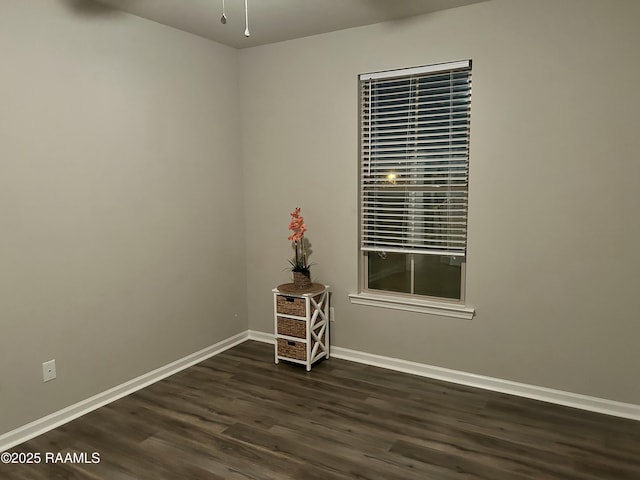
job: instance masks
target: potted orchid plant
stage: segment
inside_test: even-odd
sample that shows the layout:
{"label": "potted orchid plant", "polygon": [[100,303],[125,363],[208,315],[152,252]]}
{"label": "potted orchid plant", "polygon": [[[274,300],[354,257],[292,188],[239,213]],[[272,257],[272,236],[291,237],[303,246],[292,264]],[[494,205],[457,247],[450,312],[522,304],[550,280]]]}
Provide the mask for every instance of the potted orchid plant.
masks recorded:
{"label": "potted orchid plant", "polygon": [[300,214],[300,208],[298,207],[290,214],[291,218],[289,225],[290,234],[288,240],[292,242],[292,246],[295,253],[294,258],[288,261],[292,267],[294,285],[299,288],[308,288],[311,286],[310,273],[310,264],[307,263],[307,253],[304,235],[307,229],[304,219]]}

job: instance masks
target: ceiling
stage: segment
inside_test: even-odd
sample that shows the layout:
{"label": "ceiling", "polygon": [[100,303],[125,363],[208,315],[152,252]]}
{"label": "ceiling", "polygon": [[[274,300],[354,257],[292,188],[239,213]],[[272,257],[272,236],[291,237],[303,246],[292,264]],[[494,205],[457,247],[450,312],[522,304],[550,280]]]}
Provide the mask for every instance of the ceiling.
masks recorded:
{"label": "ceiling", "polygon": [[113,9],[124,11],[237,48],[244,48],[344,29],[398,19],[481,2],[487,0],[248,0],[250,37],[244,37],[244,0],[225,0],[227,24],[223,25],[220,20],[222,12],[222,0],[99,0],[101,7],[96,9],[94,0],[66,0],[67,4],[85,14],[104,14]]}

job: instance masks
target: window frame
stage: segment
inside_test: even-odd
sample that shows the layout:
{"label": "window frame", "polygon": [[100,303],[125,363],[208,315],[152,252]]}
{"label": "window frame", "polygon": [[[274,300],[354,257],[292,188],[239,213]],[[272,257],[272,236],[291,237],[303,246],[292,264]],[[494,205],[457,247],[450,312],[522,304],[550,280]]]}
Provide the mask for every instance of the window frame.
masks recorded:
{"label": "window frame", "polygon": [[[363,133],[362,122],[363,112],[362,81],[374,79],[395,77],[408,78],[413,75],[427,73],[446,73],[465,68],[471,71],[471,60],[429,65],[421,67],[404,68],[358,75],[358,95],[359,101],[358,114],[359,118],[358,151],[358,251],[358,293],[349,295],[351,303],[358,304],[440,315],[468,319],[473,318],[476,310],[465,305],[466,293],[466,248],[468,244],[466,237],[466,223],[465,227],[465,252],[462,256],[460,276],[460,298],[437,297],[418,294],[374,289],[370,288],[368,284],[369,255],[374,254],[374,250],[367,250],[363,248],[363,200]],[[410,255],[429,254],[425,253],[406,251],[402,253]],[[415,271],[412,269],[412,285],[415,278]],[[469,168],[467,155],[466,171],[468,175]],[[468,181],[465,192],[468,200]],[[468,203],[464,213],[468,215]]]}

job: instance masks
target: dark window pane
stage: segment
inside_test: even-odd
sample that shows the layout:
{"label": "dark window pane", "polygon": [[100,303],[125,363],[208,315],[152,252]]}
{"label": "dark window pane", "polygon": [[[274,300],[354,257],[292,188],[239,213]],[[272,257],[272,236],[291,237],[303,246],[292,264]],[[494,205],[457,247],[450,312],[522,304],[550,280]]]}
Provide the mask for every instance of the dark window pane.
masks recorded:
{"label": "dark window pane", "polygon": [[407,293],[411,293],[411,272],[410,255],[397,253],[387,253],[369,252],[367,256],[368,258],[368,287],[371,289],[398,292]]}
{"label": "dark window pane", "polygon": [[415,255],[415,294],[422,295],[460,300],[461,296],[461,269],[462,257],[443,256],[433,255]]}
{"label": "dark window pane", "polygon": [[[460,300],[461,298],[462,257],[443,256],[423,254],[413,254],[371,252],[367,253],[368,268],[368,288],[370,289]],[[414,276],[413,291],[411,284],[412,275]],[[412,268],[412,257],[414,263]]]}

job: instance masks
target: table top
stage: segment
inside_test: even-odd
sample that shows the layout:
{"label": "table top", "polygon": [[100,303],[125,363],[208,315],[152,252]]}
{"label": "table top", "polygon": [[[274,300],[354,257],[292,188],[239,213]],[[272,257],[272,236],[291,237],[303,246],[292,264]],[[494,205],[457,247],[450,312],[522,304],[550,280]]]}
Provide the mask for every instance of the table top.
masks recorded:
{"label": "table top", "polygon": [[299,295],[318,293],[324,291],[327,287],[326,285],[317,283],[312,283],[310,287],[306,288],[299,288],[292,283],[285,283],[278,286],[274,291],[276,291],[285,294],[301,294]]}

